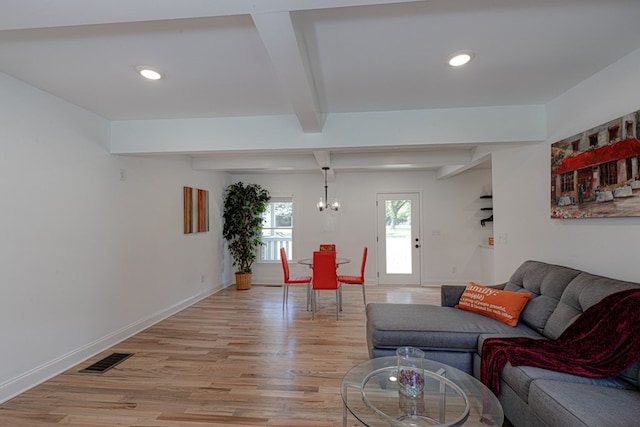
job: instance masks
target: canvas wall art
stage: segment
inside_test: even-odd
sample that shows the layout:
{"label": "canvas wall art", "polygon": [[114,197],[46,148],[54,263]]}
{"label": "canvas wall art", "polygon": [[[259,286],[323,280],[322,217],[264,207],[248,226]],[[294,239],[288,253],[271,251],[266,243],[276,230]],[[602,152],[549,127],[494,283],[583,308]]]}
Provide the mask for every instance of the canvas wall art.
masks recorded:
{"label": "canvas wall art", "polygon": [[557,142],[551,145],[551,218],[570,218],[623,217],[640,216],[640,141],[638,137],[640,130],[640,111],[637,111]]}
{"label": "canvas wall art", "polygon": [[188,187],[183,187],[184,211],[184,233],[187,234],[198,232],[205,232],[209,231],[209,192],[205,190]]}

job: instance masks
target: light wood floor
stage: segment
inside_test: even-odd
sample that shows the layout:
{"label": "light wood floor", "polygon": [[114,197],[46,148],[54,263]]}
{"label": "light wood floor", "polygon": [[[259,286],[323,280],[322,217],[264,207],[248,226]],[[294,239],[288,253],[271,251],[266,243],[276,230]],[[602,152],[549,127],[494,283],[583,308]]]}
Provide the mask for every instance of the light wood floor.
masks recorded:
{"label": "light wood floor", "polygon": [[[291,287],[287,311],[282,311],[282,287],[255,286],[249,291],[237,291],[232,287],[219,292],[0,406],[0,425],[12,427],[58,425],[87,426],[169,426],[173,427],[226,426],[342,426],[341,379],[352,366],[368,358],[365,333],[365,315],[361,291],[358,286],[345,286],[343,310],[337,322],[335,316],[335,293],[328,291],[321,293],[315,321],[306,310],[305,288]],[[439,288],[392,286],[368,286],[367,302],[440,303]],[[113,352],[133,352],[133,356],[104,374],[86,374],[79,371]],[[352,419],[349,425],[359,425]]]}

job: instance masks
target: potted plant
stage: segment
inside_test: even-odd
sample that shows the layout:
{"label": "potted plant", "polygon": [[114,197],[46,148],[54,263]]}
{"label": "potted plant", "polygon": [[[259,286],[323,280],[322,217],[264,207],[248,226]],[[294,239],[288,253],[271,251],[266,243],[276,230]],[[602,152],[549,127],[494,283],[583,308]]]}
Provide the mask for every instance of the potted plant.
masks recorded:
{"label": "potted plant", "polygon": [[252,270],[251,268],[256,259],[258,247],[262,244],[262,215],[268,207],[270,197],[269,192],[257,184],[245,184],[239,182],[228,186],[225,190],[223,237],[227,240],[229,249],[233,260],[233,266],[237,267],[236,278],[236,287],[240,290],[250,289],[251,285]]}

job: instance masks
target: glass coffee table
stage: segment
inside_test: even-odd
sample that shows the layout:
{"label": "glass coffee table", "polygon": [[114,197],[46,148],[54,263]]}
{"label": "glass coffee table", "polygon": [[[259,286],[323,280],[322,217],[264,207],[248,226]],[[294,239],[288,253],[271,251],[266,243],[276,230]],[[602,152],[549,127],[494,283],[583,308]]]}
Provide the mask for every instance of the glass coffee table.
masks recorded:
{"label": "glass coffee table", "polygon": [[504,419],[503,411],[500,403],[492,392],[476,378],[450,366],[426,359],[423,362],[425,387],[422,395],[414,398],[399,393],[397,378],[397,358],[393,356],[372,359],[357,365],[347,372],[343,378],[341,390],[343,402],[343,425],[346,426],[349,413],[365,426],[396,426],[400,427],[439,426],[502,426]]}

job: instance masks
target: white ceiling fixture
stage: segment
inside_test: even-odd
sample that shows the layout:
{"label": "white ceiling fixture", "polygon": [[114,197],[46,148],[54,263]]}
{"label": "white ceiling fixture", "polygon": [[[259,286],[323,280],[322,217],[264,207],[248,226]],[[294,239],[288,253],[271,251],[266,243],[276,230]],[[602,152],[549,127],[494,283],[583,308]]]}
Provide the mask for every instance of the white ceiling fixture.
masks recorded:
{"label": "white ceiling fixture", "polygon": [[164,78],[164,74],[157,69],[153,67],[145,66],[139,66],[135,68],[137,69],[137,71],[145,78],[149,80],[160,80]]}
{"label": "white ceiling fixture", "polygon": [[459,51],[454,53],[450,56],[448,60],[448,64],[453,67],[459,67],[467,64],[473,59],[475,55],[472,51]]}

